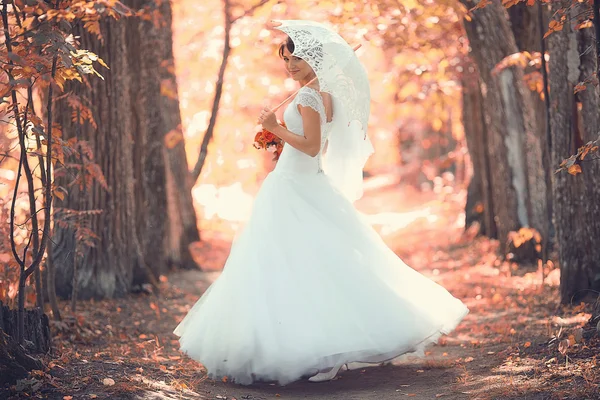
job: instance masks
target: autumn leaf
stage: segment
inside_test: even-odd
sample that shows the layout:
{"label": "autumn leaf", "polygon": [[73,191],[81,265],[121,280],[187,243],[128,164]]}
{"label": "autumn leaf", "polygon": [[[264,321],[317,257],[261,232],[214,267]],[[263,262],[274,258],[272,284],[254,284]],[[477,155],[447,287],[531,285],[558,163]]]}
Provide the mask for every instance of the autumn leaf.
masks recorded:
{"label": "autumn leaf", "polygon": [[502,5],[507,8],[509,8],[523,1],[524,0],[502,0]]}
{"label": "autumn leaf", "polygon": [[103,384],[106,386],[111,386],[115,385],[115,383],[114,379],[110,378],[104,378],[103,380]]}
{"label": "autumn leaf", "polygon": [[598,146],[594,144],[596,143],[594,142],[588,142],[588,143],[580,148],[578,152],[580,153],[579,158],[580,160],[584,160],[584,159],[589,153],[598,151]]}
{"label": "autumn leaf", "polygon": [[591,20],[586,20],[576,25],[574,29],[577,30],[593,27],[593,24]]}
{"label": "autumn leaf", "polygon": [[516,66],[523,68],[527,66],[529,62],[532,58],[532,55],[526,51],[518,52],[510,55],[506,57],[502,60],[494,67],[492,71],[492,75],[496,75],[505,69],[509,67]]}
{"label": "autumn leaf", "polygon": [[166,134],[164,138],[165,145],[168,149],[172,149],[184,140],[183,134],[182,133],[180,129],[173,129]]}
{"label": "autumn leaf", "polygon": [[561,31],[563,28],[563,24],[564,24],[563,20],[559,21],[553,20],[549,22],[549,30],[544,34],[544,38],[545,38],[554,32]]}
{"label": "autumn leaf", "polygon": [[98,63],[107,69],[111,69],[110,68],[105,62],[102,58],[98,57],[97,60]]}
{"label": "autumn leaf", "polygon": [[565,355],[569,347],[569,341],[568,339],[564,339],[560,341],[558,348],[559,352],[563,355]]}
{"label": "autumn leaf", "polygon": [[574,88],[574,94],[578,93],[579,92],[583,91],[587,89],[587,87],[586,83],[582,82],[579,82]]}
{"label": "autumn leaf", "polygon": [[572,175],[576,175],[583,172],[582,171],[581,167],[579,164],[575,164],[568,167],[568,173]]}
{"label": "autumn leaf", "polygon": [[481,9],[487,6],[490,2],[490,0],[481,0],[477,5],[469,10],[469,13],[471,13],[476,10],[479,9]]}

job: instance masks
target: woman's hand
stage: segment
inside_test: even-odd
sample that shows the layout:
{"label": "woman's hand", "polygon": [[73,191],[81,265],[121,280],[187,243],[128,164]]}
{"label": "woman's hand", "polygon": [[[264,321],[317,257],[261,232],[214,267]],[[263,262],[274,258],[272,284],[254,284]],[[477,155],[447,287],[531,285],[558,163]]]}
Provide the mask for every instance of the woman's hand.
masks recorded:
{"label": "woman's hand", "polygon": [[269,107],[264,107],[258,119],[258,121],[262,126],[265,130],[272,132],[279,126],[277,119],[273,111],[268,108]]}

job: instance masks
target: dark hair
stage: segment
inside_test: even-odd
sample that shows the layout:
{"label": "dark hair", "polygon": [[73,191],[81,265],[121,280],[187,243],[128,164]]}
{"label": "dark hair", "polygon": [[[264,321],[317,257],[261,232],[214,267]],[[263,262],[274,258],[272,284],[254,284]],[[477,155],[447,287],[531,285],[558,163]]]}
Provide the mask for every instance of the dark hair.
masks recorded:
{"label": "dark hair", "polygon": [[295,47],[293,40],[289,37],[288,37],[285,43],[281,44],[279,48],[279,55],[282,59],[283,57],[284,50],[286,47],[288,51],[292,54],[294,53]]}

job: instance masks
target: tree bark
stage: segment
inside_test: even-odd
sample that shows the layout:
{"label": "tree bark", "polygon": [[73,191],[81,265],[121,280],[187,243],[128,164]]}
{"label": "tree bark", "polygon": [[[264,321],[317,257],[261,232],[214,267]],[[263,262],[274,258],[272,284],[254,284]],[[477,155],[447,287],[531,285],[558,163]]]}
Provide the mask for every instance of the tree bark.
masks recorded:
{"label": "tree bark", "polygon": [[491,179],[490,158],[487,134],[482,104],[479,74],[474,65],[468,65],[463,80],[463,123],[467,145],[473,167],[473,175],[469,184],[467,202],[465,212],[465,227],[467,228],[477,220],[480,224],[480,234],[490,237],[497,237],[497,231],[493,212],[494,208],[491,187]]}
{"label": "tree bark", "polygon": [[0,328],[0,384],[2,386],[15,384],[20,379],[26,378],[29,372],[36,369],[41,370],[44,368],[42,362],[30,356],[18,342],[6,334]]}
{"label": "tree bark", "polygon": [[[551,166],[549,145],[548,140],[549,134],[547,121],[549,112],[544,92],[531,91],[531,97],[533,116],[536,123],[535,128],[525,142],[528,162],[527,171],[531,208],[531,225],[539,231],[543,239],[543,248],[544,260],[546,258],[551,230],[552,208],[551,189]],[[546,7],[535,7],[529,6],[524,3],[519,3],[507,9],[518,50],[522,52],[526,51],[530,53],[543,51],[543,42],[545,14]]]}
{"label": "tree bark", "polygon": [[[553,190],[554,220],[561,273],[561,301],[566,304],[580,299],[589,294],[589,290],[600,290],[600,223],[600,202],[600,186],[596,183],[600,172],[600,162],[584,162],[581,166],[583,173],[575,176],[562,172],[554,175]],[[548,38],[551,97],[551,147],[552,163],[556,168],[563,159],[575,153],[578,147],[586,142],[597,138],[599,105],[597,88],[590,84],[583,92],[574,93],[574,88],[577,83],[587,78],[596,71],[596,48],[592,30],[586,29],[575,31],[571,23],[567,22],[561,31],[553,32]],[[552,10],[556,12],[561,5],[552,3]]]}
{"label": "tree bark", "polygon": [[[156,281],[159,276],[166,273],[167,265],[168,225],[166,177],[166,166],[164,150],[164,137],[166,129],[161,98],[161,77],[160,72],[163,55],[160,30],[164,27],[156,26],[154,22],[138,18],[127,18],[126,23],[126,33],[129,65],[136,67],[130,78],[132,129],[135,134],[133,150],[133,162],[135,203],[134,207],[138,241],[134,243],[135,251],[140,253],[137,259],[139,263],[134,267],[133,284],[137,285],[141,283]],[[129,0],[124,3],[136,11],[146,6],[153,6],[155,0]]]}
{"label": "tree bark", "polygon": [[[482,95],[490,158],[491,182],[494,211],[494,218],[498,232],[498,239],[505,241],[509,232],[531,224],[530,183],[527,170],[532,168],[536,171],[541,170],[541,149],[535,148],[535,123],[532,112],[530,95],[523,81],[523,71],[518,67],[507,67],[497,74],[493,74],[494,67],[506,57],[517,52],[515,41],[508,22],[506,12],[498,0],[494,0],[484,8],[476,10],[471,21],[465,21],[465,27],[471,46],[471,54],[477,64],[482,79]],[[461,0],[469,9],[474,5],[472,1]],[[525,151],[534,160],[526,164],[525,159]],[[530,150],[536,154],[529,154]]]}
{"label": "tree bark", "polygon": [[[52,346],[50,329],[49,324],[49,319],[42,309],[36,308],[29,310],[25,310],[24,317],[25,324],[24,337],[25,348],[31,353],[46,353],[50,351]],[[18,331],[17,314],[19,310],[11,310],[0,301],[0,331],[5,333],[13,338],[17,342]]]}
{"label": "tree bark", "polygon": [[[92,111],[98,129],[87,123],[77,128],[71,118],[71,111],[65,99],[58,103],[58,121],[62,127],[63,141],[75,137],[76,128],[80,130],[80,139],[88,142],[93,152],[94,160],[102,170],[108,186],[108,191],[95,181],[87,191],[83,201],[79,201],[80,191],[77,185],[70,185],[74,177],[64,167],[56,169],[56,183],[70,190],[64,200],[57,201],[56,207],[81,211],[101,209],[102,213],[87,216],[88,226],[99,237],[93,247],[79,245],[81,254],[78,274],[79,298],[83,299],[121,296],[129,292],[132,284],[133,266],[140,263],[133,243],[136,229],[133,164],[132,160],[135,124],[132,120],[130,94],[131,72],[128,63],[124,21],[104,20],[100,23],[105,40],[103,44],[79,26],[74,29],[74,35],[81,37],[81,47],[97,54],[110,65],[110,70],[103,70],[105,81],[95,77],[88,77],[89,85],[72,85],[73,92],[84,99]],[[72,226],[56,223],[54,227],[53,240],[55,244],[50,255],[56,269],[56,286],[58,295],[65,298],[70,296],[72,289],[71,283],[78,244],[76,232]]]}
{"label": "tree bark", "polygon": [[161,7],[161,14],[164,20],[164,26],[160,31],[160,37],[163,65],[161,69],[161,83],[165,89],[160,97],[164,130],[161,142],[165,139],[166,135],[175,135],[177,142],[173,145],[164,147],[166,158],[167,192],[169,221],[169,237],[168,256],[170,264],[186,269],[195,269],[200,267],[193,260],[190,250],[190,244],[201,240],[197,224],[197,218],[191,194],[193,183],[189,170],[188,161],[183,138],[182,124],[180,112],[172,39],[172,9],[169,1],[163,1]]}

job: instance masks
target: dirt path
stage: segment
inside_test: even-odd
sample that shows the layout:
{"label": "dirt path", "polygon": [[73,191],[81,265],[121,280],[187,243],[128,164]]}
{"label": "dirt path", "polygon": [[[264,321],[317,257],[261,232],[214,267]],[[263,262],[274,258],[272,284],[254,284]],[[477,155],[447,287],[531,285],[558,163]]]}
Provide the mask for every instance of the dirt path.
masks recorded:
{"label": "dirt path", "polygon": [[[245,387],[208,379],[199,365],[178,352],[178,342],[172,331],[200,295],[219,274],[217,270],[227,255],[229,243],[206,234],[199,257],[209,272],[192,271],[175,273],[164,279],[159,297],[143,292],[123,299],[97,302],[82,302],[77,313],[71,314],[64,303],[65,322],[53,324],[57,354],[48,360],[48,370],[33,373],[30,380],[1,394],[0,398],[89,399],[217,399],[257,400],[278,399],[384,400],[410,398],[417,399],[599,399],[598,385],[600,380],[595,357],[600,347],[596,339],[582,342],[579,329],[589,317],[587,306],[558,307],[557,272],[546,270],[543,276],[535,267],[523,268],[498,260],[495,254],[497,243],[463,234],[460,222],[461,197],[425,198],[395,190],[383,191],[359,203],[362,212],[368,213],[386,241],[409,265],[442,284],[467,304],[471,311],[457,330],[432,347],[424,359],[396,361],[391,365],[341,372],[336,380],[318,384],[302,381],[284,387],[262,384]],[[377,210],[395,209],[403,211],[374,215]],[[562,352],[558,350],[558,343],[563,340]]]}

